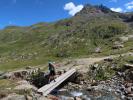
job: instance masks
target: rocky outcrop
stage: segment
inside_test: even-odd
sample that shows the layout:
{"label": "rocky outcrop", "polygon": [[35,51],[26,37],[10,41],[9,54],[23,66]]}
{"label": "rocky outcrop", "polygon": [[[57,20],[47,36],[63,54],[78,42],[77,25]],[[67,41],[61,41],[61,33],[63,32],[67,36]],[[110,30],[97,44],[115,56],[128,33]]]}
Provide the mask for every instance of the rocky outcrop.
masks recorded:
{"label": "rocky outcrop", "polygon": [[26,100],[26,97],[23,95],[13,94],[9,94],[8,96],[0,100]]}
{"label": "rocky outcrop", "polygon": [[28,81],[24,80],[17,82],[18,83],[18,87],[17,85],[14,89],[18,91],[26,91],[30,90],[37,91],[37,88],[29,83]]}
{"label": "rocky outcrop", "polygon": [[12,72],[8,72],[2,75],[4,78],[9,79],[14,79],[12,80],[19,79],[25,79],[30,75],[39,71],[39,68],[30,68],[32,69],[27,69],[14,71]]}
{"label": "rocky outcrop", "polygon": [[23,85],[19,85],[14,88],[15,90],[22,91],[26,91],[31,90],[36,91],[38,89],[34,86],[29,84],[21,84]]}

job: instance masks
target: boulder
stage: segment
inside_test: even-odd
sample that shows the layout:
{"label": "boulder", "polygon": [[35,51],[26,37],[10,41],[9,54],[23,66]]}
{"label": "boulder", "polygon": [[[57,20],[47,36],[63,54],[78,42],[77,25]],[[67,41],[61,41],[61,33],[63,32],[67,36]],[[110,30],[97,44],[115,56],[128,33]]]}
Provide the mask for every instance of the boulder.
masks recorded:
{"label": "boulder", "polygon": [[127,87],[129,88],[126,88],[127,93],[130,94],[132,93],[131,87]]}
{"label": "boulder", "polygon": [[52,100],[47,98],[44,96],[40,96],[42,97],[38,98],[38,100]]}
{"label": "boulder", "polygon": [[[129,97],[133,97],[133,92],[132,94],[128,94]],[[131,98],[130,100],[132,100]]]}
{"label": "boulder", "polygon": [[11,94],[8,95],[8,96],[0,100],[26,100],[25,96],[23,95]]}
{"label": "boulder", "polygon": [[111,48],[116,49],[124,48],[124,45],[122,44],[117,44],[119,45],[115,45]]}
{"label": "boulder", "polygon": [[130,39],[133,39],[133,35],[128,35],[129,40]]}
{"label": "boulder", "polygon": [[28,66],[24,69],[33,69],[33,67],[29,66]]}
{"label": "boulder", "polygon": [[117,45],[122,44],[124,42],[116,41],[112,44]]}
{"label": "boulder", "polygon": [[128,81],[132,81],[133,83],[133,71],[130,71],[130,68],[126,73],[126,80]]}
{"label": "boulder", "polygon": [[20,80],[22,81],[19,81],[16,83],[20,85],[25,84],[29,84],[29,82],[25,80]]}
{"label": "boulder", "polygon": [[101,49],[102,48],[99,47],[95,48],[95,53],[101,53]]}
{"label": "boulder", "polygon": [[0,75],[0,79],[4,79],[6,78],[2,75],[1,77]]}
{"label": "boulder", "polygon": [[48,98],[48,99],[53,100],[59,100],[59,98],[53,95],[49,95]]}
{"label": "boulder", "polygon": [[0,71],[0,76],[2,76],[5,72]]}
{"label": "boulder", "polygon": [[133,84],[133,83],[128,83],[124,86],[127,88],[132,86]]}
{"label": "boulder", "polygon": [[35,91],[38,89],[34,86],[29,84],[21,84],[23,85],[19,85],[14,88],[16,90],[22,91],[23,90],[28,91],[26,90],[31,90],[31,89]]}
{"label": "boulder", "polygon": [[6,93],[2,91],[0,91],[0,100],[3,98],[7,97],[8,93]]}
{"label": "boulder", "polygon": [[32,97],[27,95],[26,98],[26,100],[33,100],[33,98]]}
{"label": "boulder", "polygon": [[91,87],[87,87],[86,91],[92,91],[94,89]]}
{"label": "boulder", "polygon": [[77,100],[83,100],[81,98],[77,97],[74,98]]}
{"label": "boulder", "polygon": [[133,65],[131,64],[125,64],[124,67],[125,69],[129,69],[133,68]]}
{"label": "boulder", "polygon": [[2,76],[6,79],[8,79],[12,77],[13,73],[9,72],[6,73]]}
{"label": "boulder", "polygon": [[104,61],[111,62],[113,61],[113,58],[111,57],[107,57],[109,58],[105,58]]}
{"label": "boulder", "polygon": [[119,37],[119,40],[122,42],[126,42],[130,39],[128,37],[124,36],[123,37]]}

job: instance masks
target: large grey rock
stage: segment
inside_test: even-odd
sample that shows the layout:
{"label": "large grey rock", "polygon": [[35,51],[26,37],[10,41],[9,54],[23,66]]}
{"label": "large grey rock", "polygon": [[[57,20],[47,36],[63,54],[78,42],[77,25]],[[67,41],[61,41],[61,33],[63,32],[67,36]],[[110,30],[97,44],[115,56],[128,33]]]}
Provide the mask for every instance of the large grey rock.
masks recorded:
{"label": "large grey rock", "polygon": [[127,88],[132,86],[133,84],[133,83],[128,83],[124,86]]}
{"label": "large grey rock", "polygon": [[125,69],[129,69],[133,68],[133,64],[126,64],[124,65]]}
{"label": "large grey rock", "polygon": [[40,96],[42,97],[38,98],[38,100],[51,100],[49,99],[44,96]]}
{"label": "large grey rock", "polygon": [[128,37],[124,36],[123,37],[119,37],[119,40],[122,42],[126,42],[130,39]]}
{"label": "large grey rock", "polygon": [[8,79],[12,77],[13,74],[10,72],[8,72],[3,75],[7,80],[8,77]]}
{"label": "large grey rock", "polygon": [[131,81],[133,81],[133,71],[130,71],[130,68],[126,73],[126,80]]}
{"label": "large grey rock", "polygon": [[99,47],[95,48],[95,53],[101,53],[101,49],[102,48]]}
{"label": "large grey rock", "polygon": [[29,84],[29,82],[25,80],[20,80],[22,81],[18,81],[17,84],[21,85],[25,84]]}
{"label": "large grey rock", "polygon": [[115,45],[111,48],[116,49],[124,48],[124,45],[122,44],[119,44]]}
{"label": "large grey rock", "polygon": [[[128,94],[129,97],[132,97],[130,100],[132,100],[133,97],[133,93],[132,94]],[[129,99],[128,99],[129,100]]]}
{"label": "large grey rock", "polygon": [[130,39],[133,39],[133,35],[128,35],[129,40]]}
{"label": "large grey rock", "polygon": [[6,97],[0,100],[26,100],[25,96],[23,95],[11,94]]}
{"label": "large grey rock", "polygon": [[104,61],[111,62],[113,61],[113,58],[111,57],[107,57],[109,58],[105,58]]}
{"label": "large grey rock", "polygon": [[0,71],[0,76],[2,76],[5,72]]}
{"label": "large grey rock", "polygon": [[131,94],[132,90],[131,92],[131,87],[128,87],[126,90],[128,94]]}
{"label": "large grey rock", "polygon": [[0,76],[0,79],[5,79],[5,77],[4,76]]}
{"label": "large grey rock", "polygon": [[34,86],[29,84],[21,84],[23,85],[19,85],[14,88],[16,90],[21,90],[19,91],[26,90],[31,90],[31,89],[35,91],[38,89]]}

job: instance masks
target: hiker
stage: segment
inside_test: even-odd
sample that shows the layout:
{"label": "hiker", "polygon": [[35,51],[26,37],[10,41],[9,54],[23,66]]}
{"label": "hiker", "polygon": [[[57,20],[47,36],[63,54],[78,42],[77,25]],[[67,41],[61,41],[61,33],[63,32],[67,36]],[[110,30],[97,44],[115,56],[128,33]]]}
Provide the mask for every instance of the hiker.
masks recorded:
{"label": "hiker", "polygon": [[50,84],[51,80],[54,80],[55,83],[55,75],[56,75],[55,71],[55,67],[56,65],[54,63],[50,62],[48,64],[50,74],[49,72],[49,82]]}

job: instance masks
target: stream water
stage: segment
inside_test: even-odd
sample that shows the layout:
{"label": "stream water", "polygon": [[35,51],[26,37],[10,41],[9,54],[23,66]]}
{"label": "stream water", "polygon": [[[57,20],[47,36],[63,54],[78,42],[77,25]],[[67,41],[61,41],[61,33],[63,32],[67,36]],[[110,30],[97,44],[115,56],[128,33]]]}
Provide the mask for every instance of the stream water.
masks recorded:
{"label": "stream water", "polygon": [[70,100],[70,96],[71,97],[75,98],[73,97],[79,97],[83,100],[120,100],[120,98],[113,93],[109,92],[100,92],[102,91],[96,92],[90,92],[82,90],[81,91],[75,90],[71,90],[73,91],[60,91],[56,92],[56,96],[57,96],[62,100]]}

